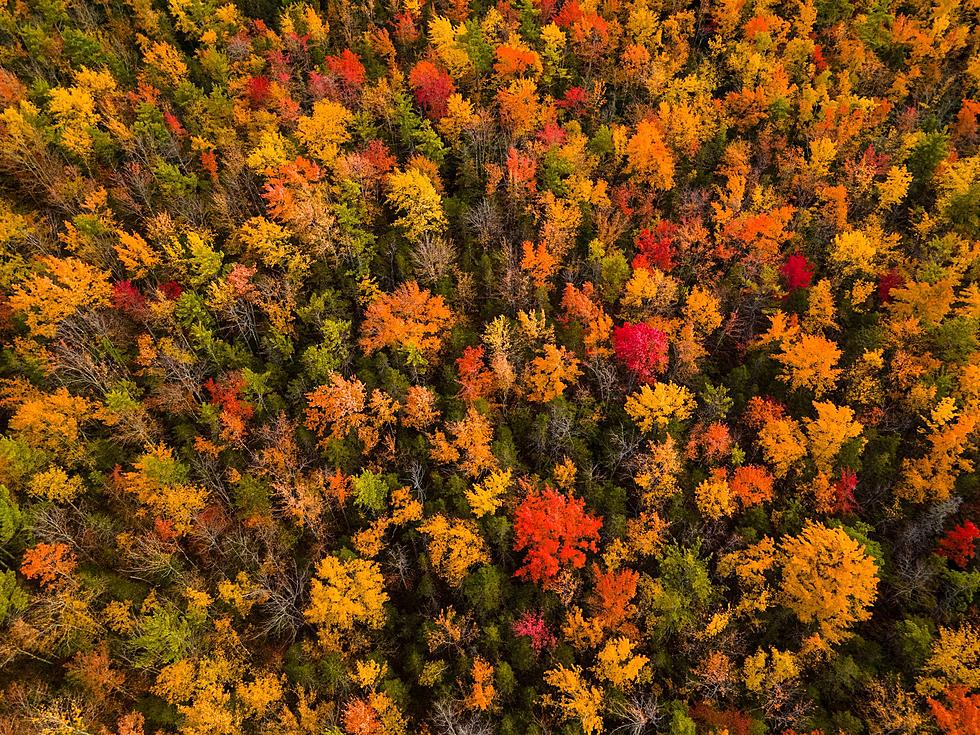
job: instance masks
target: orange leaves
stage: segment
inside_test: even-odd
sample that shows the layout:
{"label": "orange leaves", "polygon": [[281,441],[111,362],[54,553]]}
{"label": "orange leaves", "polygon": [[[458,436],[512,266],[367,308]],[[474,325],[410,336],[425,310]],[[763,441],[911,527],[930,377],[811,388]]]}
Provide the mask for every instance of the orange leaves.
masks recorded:
{"label": "orange leaves", "polygon": [[808,522],[800,535],[782,540],[781,549],[786,558],[782,575],[782,594],[786,605],[805,623],[816,623],[821,636],[832,644],[843,640],[852,624],[871,617],[870,607],[875,600],[878,582],[876,562],[866,552],[863,546],[851,538],[841,528],[830,528],[818,523]]}
{"label": "orange leaves", "polygon": [[630,569],[600,571],[598,565],[593,564],[595,584],[590,602],[596,620],[606,629],[617,630],[635,614],[637,608],[630,603],[636,594],[639,573]]}
{"label": "orange leaves", "polygon": [[547,288],[549,280],[555,273],[559,264],[557,259],[549,252],[545,243],[540,243],[536,245],[530,241],[523,241],[522,247],[523,254],[520,266],[529,273],[534,284],[538,288]]}
{"label": "orange leaves", "polygon": [[442,297],[420,288],[416,282],[410,281],[401,285],[393,293],[377,295],[368,306],[362,326],[359,343],[367,355],[386,347],[394,347],[407,354],[410,360],[425,364],[427,360],[433,358],[441,347],[443,334],[454,322],[453,316]]}
{"label": "orange leaves", "polygon": [[53,338],[61,322],[81,309],[109,306],[112,291],[108,273],[93,267],[80,259],[71,257],[63,259],[45,255],[39,260],[49,275],[35,275],[16,287],[9,300],[12,309],[25,315],[26,323],[32,334],[37,337]]}
{"label": "orange leaves", "polygon": [[579,360],[566,348],[548,344],[543,349],[543,355],[532,360],[525,376],[525,381],[528,387],[528,399],[535,402],[546,403],[559,396],[563,395],[565,388],[580,376]]}
{"label": "orange leaves", "polygon": [[612,318],[605,312],[591,282],[585,282],[580,290],[571,283],[566,283],[562,301],[562,307],[570,317],[582,323],[584,329],[583,340],[587,356],[608,356],[611,352],[608,346],[613,326]]}
{"label": "orange leaves", "polygon": [[673,188],[675,164],[672,152],[667,148],[659,125],[655,121],[645,120],[638,123],[635,133],[630,137],[626,145],[627,170],[645,181],[655,190],[668,190]]}
{"label": "orange leaves", "polygon": [[980,694],[970,694],[968,688],[964,686],[956,686],[951,688],[944,694],[949,706],[947,706],[930,697],[927,701],[938,725],[945,735],[980,735]]}
{"label": "orange leaves", "polygon": [[333,374],[328,385],[320,386],[306,396],[308,403],[306,414],[306,427],[317,434],[322,439],[341,439],[351,431],[359,428],[365,421],[366,389],[359,379],[348,380],[339,374]]}
{"label": "orange leaves", "polygon": [[71,576],[77,565],[77,559],[68,546],[62,543],[51,544],[45,543],[40,543],[25,552],[24,559],[20,571],[28,579],[37,580],[42,587],[52,587],[57,582]]}
{"label": "orange leaves", "polygon": [[598,550],[599,531],[602,525],[602,519],[588,514],[582,499],[562,495],[547,486],[543,492],[528,494],[517,510],[514,523],[515,535],[514,551],[526,550],[525,564],[516,572],[516,576],[538,582],[545,582],[555,577],[563,567],[581,568],[586,562],[585,552]]}

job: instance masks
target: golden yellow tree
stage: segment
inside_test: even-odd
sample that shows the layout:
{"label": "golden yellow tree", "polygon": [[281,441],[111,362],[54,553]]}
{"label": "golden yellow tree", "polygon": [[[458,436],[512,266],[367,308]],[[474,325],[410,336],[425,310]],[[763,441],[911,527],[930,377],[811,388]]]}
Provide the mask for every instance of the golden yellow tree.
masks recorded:
{"label": "golden yellow tree", "polygon": [[831,644],[843,640],[854,623],[871,618],[870,608],[875,599],[878,581],[876,563],[860,544],[839,528],[829,528],[819,523],[808,522],[800,534],[783,540],[779,546],[785,560],[782,572],[781,594],[783,603],[793,611],[802,623],[816,623],[819,634]]}
{"label": "golden yellow tree", "polygon": [[475,522],[466,520],[449,518],[440,514],[432,517],[419,526],[419,530],[429,538],[428,546],[429,556],[435,570],[453,587],[459,587],[472,566],[489,563],[490,559],[485,542]]}

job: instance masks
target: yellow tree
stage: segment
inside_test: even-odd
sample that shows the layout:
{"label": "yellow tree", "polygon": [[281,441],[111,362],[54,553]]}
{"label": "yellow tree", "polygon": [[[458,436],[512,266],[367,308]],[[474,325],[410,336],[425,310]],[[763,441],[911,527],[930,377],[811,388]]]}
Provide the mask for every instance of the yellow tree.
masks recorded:
{"label": "yellow tree", "polygon": [[355,558],[344,561],[332,556],[327,556],[319,562],[316,568],[316,578],[312,581],[310,591],[310,604],[303,613],[307,620],[321,627],[321,634],[328,640],[337,634],[353,630],[356,624],[362,624],[368,628],[375,629],[382,627],[385,621],[384,606],[389,598],[384,589],[384,583],[380,568],[376,562]]}
{"label": "yellow tree", "polygon": [[560,709],[567,719],[579,719],[585,735],[596,735],[604,730],[601,712],[603,695],[602,690],[589,684],[581,674],[581,669],[573,665],[570,669],[561,665],[545,673],[544,678],[546,683],[558,690],[559,695],[557,699],[549,695],[545,700]]}
{"label": "yellow tree", "polygon": [[878,581],[876,563],[861,544],[851,538],[841,528],[829,528],[819,523],[808,522],[800,534],[783,540],[780,549],[784,557],[781,590],[782,600],[803,623],[815,623],[821,636],[832,644],[843,640],[854,623],[871,618],[870,608],[875,599]]}
{"label": "yellow tree", "polygon": [[453,587],[459,587],[470,569],[475,565],[489,563],[490,559],[483,537],[475,522],[447,517],[441,514],[428,518],[418,529],[429,538],[428,548],[430,560],[437,573],[441,576]]}
{"label": "yellow tree", "polygon": [[107,272],[99,270],[76,258],[61,259],[47,255],[39,260],[49,275],[35,275],[15,288],[9,300],[10,307],[16,312],[23,313],[28,327],[33,336],[51,338],[55,336],[59,324],[65,319],[82,309],[108,306],[112,291]]}
{"label": "yellow tree", "polygon": [[440,196],[431,179],[418,169],[410,168],[408,170],[391,174],[388,179],[389,192],[387,198],[390,204],[402,213],[394,223],[404,229],[407,237],[414,242],[420,241],[425,235],[441,231],[447,224]]}

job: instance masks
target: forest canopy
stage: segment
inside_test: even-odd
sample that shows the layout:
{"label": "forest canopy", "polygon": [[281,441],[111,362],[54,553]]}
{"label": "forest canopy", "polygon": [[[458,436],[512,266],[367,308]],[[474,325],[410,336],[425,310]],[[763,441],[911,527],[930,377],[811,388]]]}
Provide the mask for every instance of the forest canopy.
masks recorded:
{"label": "forest canopy", "polygon": [[980,4],[975,0],[392,0],[238,0],[5,0],[0,14],[0,735],[980,735],[980,474]]}

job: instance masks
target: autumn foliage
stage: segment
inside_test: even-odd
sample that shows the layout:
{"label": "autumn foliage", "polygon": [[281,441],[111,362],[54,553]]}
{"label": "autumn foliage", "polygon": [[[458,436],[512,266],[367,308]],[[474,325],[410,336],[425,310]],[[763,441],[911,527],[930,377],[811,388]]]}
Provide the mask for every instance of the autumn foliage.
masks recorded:
{"label": "autumn foliage", "polygon": [[980,625],[980,19],[974,2],[535,0],[365,2],[361,0],[24,0],[0,3],[0,735],[926,735],[979,733]]}

